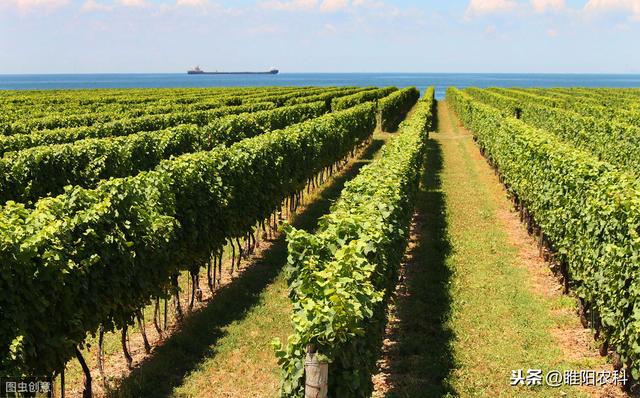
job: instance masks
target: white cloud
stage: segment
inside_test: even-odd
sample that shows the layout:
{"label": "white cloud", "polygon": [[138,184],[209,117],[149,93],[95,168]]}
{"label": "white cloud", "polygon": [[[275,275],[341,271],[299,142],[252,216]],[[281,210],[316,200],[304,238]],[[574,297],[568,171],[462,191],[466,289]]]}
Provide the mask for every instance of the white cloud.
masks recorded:
{"label": "white cloud", "polygon": [[109,12],[113,10],[112,6],[106,4],[100,3],[94,0],[87,0],[82,4],[81,8],[81,12]]}
{"label": "white cloud", "polygon": [[195,10],[200,16],[207,16],[212,14],[228,16],[229,17],[233,16],[234,17],[242,15],[246,13],[247,9],[242,7],[225,7],[215,0],[176,0],[174,5],[161,4],[161,8],[164,7],[163,12],[169,12],[181,9],[185,10],[190,9]]}
{"label": "white cloud", "polygon": [[50,10],[55,8],[59,8],[68,5],[70,2],[70,0],[2,0],[0,4],[4,3],[6,5],[17,8],[19,11],[24,13],[40,9]]}
{"label": "white cloud", "polygon": [[587,14],[594,15],[599,15],[604,13],[621,12],[630,14],[630,18],[633,20],[640,21],[640,0],[589,0],[587,4],[585,5],[584,10]]}
{"label": "white cloud", "polygon": [[530,0],[527,2],[520,2],[513,0],[470,0],[465,13],[465,20],[475,16],[480,16],[492,14],[506,14],[513,13],[522,16],[529,15],[533,11],[537,13],[543,13],[552,10],[559,11],[567,9],[565,0]]}
{"label": "white cloud", "polygon": [[209,5],[210,4],[209,0],[176,0],[176,5],[178,6],[193,7],[204,7]]}
{"label": "white cloud", "polygon": [[117,0],[117,4],[126,7],[132,7],[137,8],[148,7],[150,4],[145,1],[147,0]]}
{"label": "white cloud", "polygon": [[347,0],[325,0],[321,3],[320,8],[320,10],[326,12],[332,12],[341,10],[346,9],[349,5],[349,1]]}
{"label": "white cloud", "polygon": [[115,3],[111,4],[107,4],[94,0],[86,0],[81,7],[81,12],[109,12],[113,11],[115,7],[136,8],[152,8],[158,12],[171,12],[175,10],[179,7],[192,8],[197,8],[206,11],[213,9],[220,9],[220,7],[208,0],[175,0],[175,4],[166,4],[168,3],[156,4],[152,3],[146,0],[115,0]]}
{"label": "white cloud", "polygon": [[329,34],[335,34],[338,30],[336,26],[328,23],[324,25],[324,31]]}
{"label": "white cloud", "polygon": [[383,1],[373,0],[353,0],[353,6],[359,7],[376,8],[381,8],[385,5]]}
{"label": "white cloud", "polygon": [[467,8],[465,16],[468,17],[479,15],[483,15],[497,13],[502,13],[509,12],[513,10],[517,7],[517,3],[512,0],[471,0]]}
{"label": "white cloud", "polygon": [[548,10],[562,10],[566,8],[565,0],[531,0],[531,4],[534,10],[539,13],[542,13]]}
{"label": "white cloud", "polygon": [[276,10],[293,11],[317,10],[323,12],[332,12],[343,11],[356,8],[366,8],[375,9],[384,7],[384,2],[380,0],[267,0],[259,3],[259,6],[264,9]]}
{"label": "white cloud", "polygon": [[313,9],[317,6],[318,2],[317,0],[293,0],[287,1],[273,0],[268,1],[260,2],[260,7],[265,9],[290,11],[307,10]]}
{"label": "white cloud", "polygon": [[500,27],[492,24],[485,26],[484,33],[484,37],[489,40],[495,40],[504,41],[509,39],[509,34]]}

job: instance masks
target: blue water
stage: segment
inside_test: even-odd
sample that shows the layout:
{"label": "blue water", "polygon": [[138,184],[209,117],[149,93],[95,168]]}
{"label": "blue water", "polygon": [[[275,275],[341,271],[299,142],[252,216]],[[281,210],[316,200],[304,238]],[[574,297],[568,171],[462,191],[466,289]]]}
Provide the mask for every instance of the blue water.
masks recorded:
{"label": "blue water", "polygon": [[190,75],[182,74],[67,74],[45,75],[0,75],[0,90],[69,89],[94,88],[140,88],[185,87],[248,86],[386,86],[393,85],[398,87],[415,86],[423,90],[428,86],[435,85],[437,99],[443,99],[447,86],[455,86],[461,88],[472,86],[481,87],[640,87],[640,75],[568,74],[464,74],[430,73],[284,73],[277,75]]}

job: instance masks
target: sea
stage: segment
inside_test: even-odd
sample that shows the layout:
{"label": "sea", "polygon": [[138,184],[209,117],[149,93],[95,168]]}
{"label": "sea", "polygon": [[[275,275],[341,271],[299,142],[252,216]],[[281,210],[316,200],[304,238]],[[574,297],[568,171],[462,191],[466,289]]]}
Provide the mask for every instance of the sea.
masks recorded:
{"label": "sea", "polygon": [[471,73],[281,73],[277,75],[188,75],[184,73],[176,73],[150,74],[58,74],[18,75],[0,74],[0,90],[86,89],[95,88],[161,88],[196,87],[262,86],[393,86],[400,87],[415,86],[423,91],[430,86],[435,86],[437,99],[444,98],[447,87],[454,86],[459,88],[476,87],[606,87],[618,88],[640,87],[640,74],[515,74]]}

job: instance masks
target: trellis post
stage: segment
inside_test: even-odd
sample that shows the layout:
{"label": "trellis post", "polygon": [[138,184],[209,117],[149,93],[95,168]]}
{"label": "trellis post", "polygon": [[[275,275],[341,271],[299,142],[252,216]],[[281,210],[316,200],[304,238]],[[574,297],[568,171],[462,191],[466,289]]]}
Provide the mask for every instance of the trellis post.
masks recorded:
{"label": "trellis post", "polygon": [[305,398],[327,398],[328,392],[328,363],[325,361],[319,361],[315,348],[313,345],[307,345],[307,355],[305,361]]}

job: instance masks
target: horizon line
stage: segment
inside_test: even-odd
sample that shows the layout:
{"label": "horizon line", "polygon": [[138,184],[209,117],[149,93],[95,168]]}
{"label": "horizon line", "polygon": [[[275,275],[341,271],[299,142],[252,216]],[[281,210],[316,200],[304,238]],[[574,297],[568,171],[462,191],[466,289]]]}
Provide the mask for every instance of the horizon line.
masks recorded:
{"label": "horizon line", "polygon": [[[380,72],[306,72],[292,71],[290,72],[280,72],[279,75],[288,74],[324,74],[328,75],[347,74],[358,74],[362,75],[371,74],[428,74],[451,75],[614,75],[627,76],[640,75],[640,72],[423,72],[419,72],[415,71],[411,72],[386,71]],[[186,75],[186,72],[60,72],[46,73],[42,72],[32,73],[12,73],[0,72],[0,76],[40,76],[63,75],[162,75]],[[278,75],[268,75],[275,78]]]}

